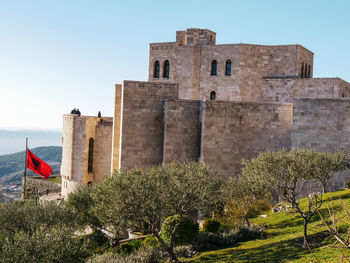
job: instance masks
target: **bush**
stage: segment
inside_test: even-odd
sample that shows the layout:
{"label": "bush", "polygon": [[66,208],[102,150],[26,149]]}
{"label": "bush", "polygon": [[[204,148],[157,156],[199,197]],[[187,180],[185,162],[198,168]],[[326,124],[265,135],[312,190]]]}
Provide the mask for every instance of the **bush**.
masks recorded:
{"label": "bush", "polygon": [[219,231],[221,224],[218,220],[212,219],[206,219],[204,223],[203,224],[203,230],[206,232],[217,233]]}
{"label": "bush", "polygon": [[128,255],[132,252],[139,249],[141,246],[142,240],[138,239],[140,240],[134,240],[121,244],[117,249],[117,253],[118,253],[123,256],[127,256]]}
{"label": "bush", "polygon": [[202,232],[198,234],[193,243],[192,246],[195,251],[201,251],[215,249],[230,244],[229,240],[223,237],[218,234],[216,234],[208,232]]}
{"label": "bush", "polygon": [[346,189],[350,189],[350,181],[348,181],[345,183]]}
{"label": "bush", "polygon": [[85,252],[86,256],[91,255],[98,253],[104,252],[106,248],[110,246],[109,240],[102,232],[98,230],[95,230],[90,234],[78,237],[78,239],[83,240],[81,241],[86,243],[87,249]]}
{"label": "bush", "polygon": [[263,199],[260,199],[255,202],[255,203],[251,208],[248,213],[248,217],[255,217],[261,214],[266,211],[268,211],[271,207],[272,206],[270,200],[267,198]]}
{"label": "bush", "polygon": [[28,233],[22,230],[15,233],[11,236],[1,237],[0,242],[0,262],[12,263],[21,262],[84,262],[80,259],[85,248],[85,245],[78,239],[73,237],[73,230],[62,226],[58,227],[56,226],[51,228],[50,233],[43,229],[37,230],[32,233]]}
{"label": "bush", "polygon": [[165,242],[169,243],[170,236],[175,226],[180,222],[180,224],[177,229],[175,233],[174,242],[175,245],[182,245],[191,243],[198,233],[199,231],[199,227],[198,223],[193,223],[189,218],[184,216],[180,217],[179,215],[175,215],[167,218],[164,222],[161,228],[162,238],[163,238]]}
{"label": "bush", "polygon": [[95,242],[100,246],[109,245],[109,240],[106,236],[106,235],[102,233],[103,232],[99,230],[95,230],[89,235],[89,239],[94,241]]}
{"label": "bush", "polygon": [[193,257],[196,253],[197,252],[193,251],[191,246],[187,245],[183,246],[178,246],[174,248],[174,252],[177,257],[182,257],[189,258]]}
{"label": "bush", "polygon": [[159,243],[158,239],[152,235],[147,236],[141,243],[141,246],[144,247],[148,248],[149,247],[154,247],[158,245]]}
{"label": "bush", "polygon": [[217,234],[212,233],[204,232],[199,233],[193,243],[192,246],[195,251],[201,251],[214,249],[218,248],[232,244],[236,242],[245,241],[259,238],[263,237],[263,230],[261,227],[253,226],[249,227],[243,226],[238,226],[232,227],[225,229],[225,231]]}
{"label": "bush", "polygon": [[231,228],[222,233],[221,232],[221,236],[228,240],[231,243],[237,242],[250,240],[260,238],[264,237],[263,236],[263,228],[262,228],[258,226],[237,226],[233,228]]}
{"label": "bush", "polygon": [[123,256],[109,252],[102,255],[98,255],[91,258],[86,262],[90,263],[104,263],[108,262],[129,263],[159,263],[160,261],[160,254],[159,250],[151,248],[141,248],[138,250],[133,252],[129,255],[127,256]]}

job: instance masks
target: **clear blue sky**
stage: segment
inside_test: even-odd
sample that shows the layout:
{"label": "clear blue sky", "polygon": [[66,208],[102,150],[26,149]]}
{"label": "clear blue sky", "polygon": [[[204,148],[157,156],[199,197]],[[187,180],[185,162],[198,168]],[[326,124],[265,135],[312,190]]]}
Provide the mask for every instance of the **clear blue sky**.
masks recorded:
{"label": "clear blue sky", "polygon": [[96,115],[99,109],[105,115],[113,116],[114,84],[126,79],[133,80],[147,80],[148,50],[148,42],[175,41],[175,31],[193,27],[207,28],[217,32],[217,44],[242,42],[260,44],[301,44],[314,52],[314,77],[339,77],[350,82],[350,15],[350,1],[298,1],[267,0],[245,1],[196,1],[192,0],[180,1],[149,1],[59,0],[0,0],[0,127],[18,127],[60,129],[62,125],[62,114],[67,113],[74,107],[78,107],[85,115]]}

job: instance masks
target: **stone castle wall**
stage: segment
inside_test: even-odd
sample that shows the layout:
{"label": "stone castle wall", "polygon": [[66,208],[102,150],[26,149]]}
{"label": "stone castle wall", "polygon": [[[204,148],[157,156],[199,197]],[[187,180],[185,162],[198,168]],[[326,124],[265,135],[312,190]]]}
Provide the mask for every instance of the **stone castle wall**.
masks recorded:
{"label": "stone castle wall", "polygon": [[298,76],[301,77],[301,73],[302,63],[309,65],[310,65],[310,78],[314,77],[313,76],[313,60],[314,56],[313,53],[302,46],[301,45],[297,45],[297,64]]}
{"label": "stone castle wall", "polygon": [[336,98],[350,96],[350,84],[338,78],[287,78],[285,79],[264,79],[262,82],[262,100],[267,101],[292,102],[294,98]]}
{"label": "stone castle wall", "polygon": [[[311,74],[312,76],[313,53],[299,45],[289,45],[271,46],[244,44],[235,44],[215,45],[215,35],[210,31],[196,31],[189,28],[187,31],[177,31],[177,42],[154,43],[150,44],[149,59],[149,73],[148,80],[156,82],[174,82],[179,84],[179,99],[199,100],[210,99],[210,91],[215,91],[218,100],[242,101],[261,101],[262,91],[262,78],[267,77],[279,78],[283,77],[300,77],[301,63],[307,63],[311,65]],[[169,78],[163,78],[164,68],[164,63],[168,59],[170,63],[170,74]],[[160,63],[160,74],[159,78],[154,78],[154,66],[157,59]],[[217,62],[217,75],[211,75],[211,62],[215,59]],[[229,58],[231,61],[231,75],[225,75],[225,64]],[[185,37],[191,36],[190,40]],[[211,42],[210,37],[214,40]]]}
{"label": "stone castle wall", "polygon": [[[70,192],[78,185],[101,181],[106,174],[118,169],[146,168],[175,160],[182,161],[199,159],[205,162],[221,176],[235,175],[241,171],[241,158],[250,158],[267,149],[274,150],[293,147],[310,147],[322,150],[337,146],[346,149],[350,146],[347,138],[350,128],[346,118],[349,110],[347,100],[335,98],[350,97],[350,84],[338,78],[312,79],[314,54],[300,45],[283,45],[273,46],[242,44],[216,45],[216,33],[205,29],[189,29],[176,32],[176,42],[152,43],[149,50],[149,82],[125,81],[115,87],[115,107],[113,124],[100,125],[97,117],[64,115],[63,135],[62,174],[62,194]],[[88,174],[88,146],[90,137],[95,139],[93,172]],[[310,78],[302,78],[301,69],[304,64],[310,65]],[[157,59],[160,63],[159,78],[154,78],[154,66]],[[170,64],[169,78],[164,76],[164,64],[167,59]],[[217,75],[211,75],[211,65],[214,58],[217,62]],[[231,59],[231,74],[225,75],[225,63]],[[211,91],[216,91],[216,100],[210,100]],[[320,98],[302,100],[298,98]]]}
{"label": "stone castle wall", "polygon": [[69,114],[65,114],[63,117],[62,140],[62,163],[61,167],[62,187],[62,195],[65,199],[70,192],[74,191],[76,187],[84,182],[84,174],[85,142],[86,126],[85,121],[81,118],[77,118],[77,115]]}
{"label": "stone castle wall", "polygon": [[199,161],[200,151],[201,124],[200,119],[201,101],[179,100],[167,100],[164,105],[164,142],[163,163],[168,163],[175,160],[180,161],[184,161],[188,160]]}
{"label": "stone castle wall", "polygon": [[113,118],[106,118],[104,117],[98,121],[96,128],[95,142],[94,149],[94,158],[93,162],[94,168],[94,175],[93,182],[97,183],[102,181],[102,180],[106,175],[111,173],[112,146],[112,142]]}
{"label": "stone castle wall", "polygon": [[[63,143],[61,172],[62,182],[62,195],[64,198],[78,186],[81,185],[87,185],[88,182],[99,182],[105,174],[110,173],[111,169],[112,120],[112,118],[104,118],[104,122],[100,123],[101,119],[93,116],[84,116],[78,117],[78,115],[66,114],[63,118],[63,126],[62,139]],[[88,172],[88,167],[89,139],[94,138],[93,170],[92,174]]]}
{"label": "stone castle wall", "polygon": [[[123,92],[121,141],[120,169],[128,169],[136,167],[141,168],[145,168],[161,164],[163,160],[163,137],[164,133],[163,114],[163,104],[166,99],[177,99],[178,93],[178,85],[173,83],[138,82],[134,81],[124,81],[122,90]],[[119,160],[113,160],[113,164],[119,162]],[[113,151],[118,150],[114,148]]]}
{"label": "stone castle wall", "polygon": [[333,150],[337,148],[343,149],[349,152],[350,150],[350,99],[328,99],[330,98],[322,99],[319,98],[315,99],[298,99],[294,100],[293,120],[292,129],[292,148],[311,148],[322,151],[329,150]]}
{"label": "stone castle wall", "polygon": [[73,144],[74,122],[74,115],[64,115],[63,117],[62,140],[62,159],[60,172],[62,177],[71,179],[72,177],[72,173],[73,151]]}
{"label": "stone castle wall", "polygon": [[221,176],[229,176],[236,175],[240,172],[241,166],[241,159],[254,157],[260,152],[268,149],[273,150],[284,148],[289,149],[291,144],[290,140],[292,113],[292,104],[288,103],[254,103],[236,102],[214,101],[206,101],[205,106],[202,123],[201,159],[213,169]]}

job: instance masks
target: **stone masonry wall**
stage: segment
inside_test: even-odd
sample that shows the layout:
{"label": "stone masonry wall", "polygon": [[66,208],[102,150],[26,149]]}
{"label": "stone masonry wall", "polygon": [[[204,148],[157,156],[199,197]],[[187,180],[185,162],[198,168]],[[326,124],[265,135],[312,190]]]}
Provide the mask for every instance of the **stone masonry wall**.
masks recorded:
{"label": "stone masonry wall", "polygon": [[[201,47],[200,68],[200,86],[199,99],[210,99],[210,95],[211,91],[215,91],[217,100],[235,100],[237,101],[241,99],[241,88],[240,90],[242,51],[243,47],[240,45],[216,45],[214,46],[207,46]],[[229,58],[231,61],[231,75],[225,75],[225,63]],[[217,61],[217,75],[211,75],[211,64],[214,59]],[[186,60],[185,56],[182,60]]]}
{"label": "stone masonry wall", "polygon": [[[179,99],[201,100],[210,98],[210,92],[215,90],[218,100],[243,101],[260,101],[262,93],[261,87],[264,77],[293,77],[297,78],[299,75],[298,60],[308,61],[313,59],[313,54],[298,45],[270,46],[243,44],[213,45],[180,45],[173,42],[168,42],[164,43],[150,43],[149,73],[149,81],[162,82],[174,82],[179,83]],[[169,78],[163,78],[164,63],[167,59],[170,63],[170,74]],[[154,64],[157,59],[160,63],[160,78],[154,78]],[[217,75],[211,75],[211,62],[215,59],[217,62]],[[225,64],[229,58],[231,61],[231,75],[225,75]]]}
{"label": "stone masonry wall", "polygon": [[85,147],[86,127],[86,123],[85,118],[78,117],[77,115],[65,114],[63,117],[62,140],[62,163],[61,167],[62,187],[62,195],[65,199],[67,197],[68,193],[72,192],[78,184],[83,184],[84,178],[84,169]]}
{"label": "stone masonry wall", "polygon": [[178,95],[178,85],[173,83],[138,82],[134,81],[124,81],[123,86],[122,125],[121,142],[120,169],[128,169],[136,167],[141,168],[145,168],[161,164],[163,160],[163,137],[164,133],[163,112],[163,104],[165,99],[177,99]]}
{"label": "stone masonry wall", "polygon": [[313,53],[302,46],[301,45],[297,45],[297,63],[298,69],[297,67],[298,72],[298,76],[301,77],[301,73],[302,63],[310,65],[310,76],[312,79],[313,75],[313,61],[314,55]]}
{"label": "stone masonry wall", "polygon": [[106,175],[111,173],[111,168],[112,146],[112,139],[113,119],[109,118],[103,117],[103,120],[99,119],[99,121],[96,127],[95,143],[94,152],[94,158],[93,162],[94,168],[94,182],[101,182]]}
{"label": "stone masonry wall", "polygon": [[262,82],[262,101],[269,101],[292,102],[294,98],[334,98],[341,97],[344,90],[343,96],[350,96],[350,84],[338,78],[289,78],[287,79],[264,79]]}
{"label": "stone masonry wall", "polygon": [[67,178],[71,178],[72,174],[73,148],[73,138],[74,120],[74,116],[76,115],[67,114],[63,116],[62,137],[62,159],[60,173],[62,177]]}
{"label": "stone masonry wall", "polygon": [[[149,67],[149,75],[148,80],[154,82],[182,83],[179,87],[179,98],[186,99],[198,99],[199,83],[200,46],[177,46],[175,42],[167,42],[165,43],[156,43],[150,44]],[[170,71],[169,78],[164,78],[164,63],[167,59],[170,64]],[[154,78],[154,65],[157,60],[160,62],[160,74],[159,78]]]}
{"label": "stone masonry wall", "polygon": [[206,101],[202,122],[202,128],[201,159],[213,169],[221,176],[234,176],[241,172],[241,159],[254,157],[260,152],[268,149],[273,150],[284,148],[289,149],[291,144],[290,139],[292,115],[292,104],[288,103],[254,103],[236,102],[214,101]]}
{"label": "stone masonry wall", "polygon": [[111,172],[120,170],[120,152],[121,138],[122,120],[122,116],[123,94],[123,85],[119,84],[115,84],[115,95],[114,116],[113,121],[112,142],[112,149]]}
{"label": "stone masonry wall", "polygon": [[163,163],[168,163],[175,160],[180,161],[184,161],[189,160],[198,161],[200,152],[201,123],[200,122],[200,109],[201,101],[177,100],[169,100],[164,105],[164,122],[165,127],[164,138],[164,146]]}
{"label": "stone masonry wall", "polygon": [[268,74],[264,76],[279,77],[294,76],[298,76],[297,63],[297,45],[281,45],[277,46],[271,46],[271,55],[270,70],[269,74]]}
{"label": "stone masonry wall", "polygon": [[349,152],[350,150],[350,99],[342,99],[298,99],[294,100],[292,135],[291,139],[293,148],[311,148],[322,151],[331,150],[338,148],[343,149]]}

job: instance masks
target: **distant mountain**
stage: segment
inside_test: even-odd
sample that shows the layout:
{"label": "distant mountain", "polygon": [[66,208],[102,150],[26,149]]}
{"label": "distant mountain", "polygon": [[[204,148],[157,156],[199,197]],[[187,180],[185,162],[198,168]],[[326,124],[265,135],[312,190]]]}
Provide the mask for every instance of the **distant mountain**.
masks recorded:
{"label": "distant mountain", "polygon": [[29,148],[32,148],[40,146],[62,146],[61,132],[57,131],[30,130],[6,130],[0,129],[0,155],[15,153],[21,151],[25,149],[25,138],[28,137],[29,139]]}
{"label": "distant mountain", "polygon": [[[20,183],[22,179],[24,171],[25,165],[25,151],[21,151],[13,154],[1,155],[0,158],[0,184],[15,183]],[[44,147],[39,147],[30,149],[36,156],[49,164],[52,168],[54,174],[59,174],[60,170],[62,151],[62,147],[54,146],[48,146]],[[31,171],[27,170],[28,177],[35,174]]]}

